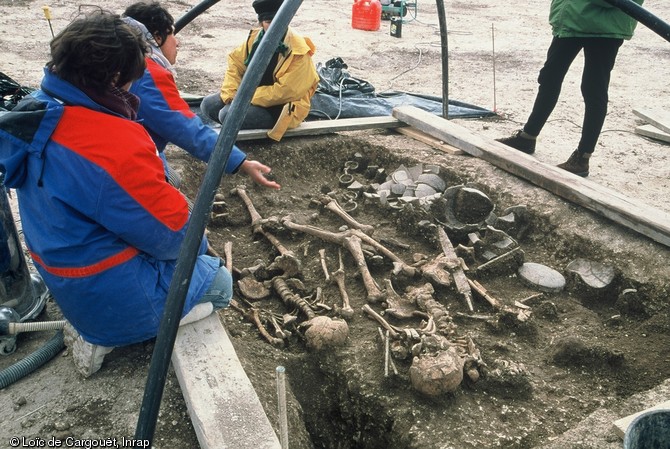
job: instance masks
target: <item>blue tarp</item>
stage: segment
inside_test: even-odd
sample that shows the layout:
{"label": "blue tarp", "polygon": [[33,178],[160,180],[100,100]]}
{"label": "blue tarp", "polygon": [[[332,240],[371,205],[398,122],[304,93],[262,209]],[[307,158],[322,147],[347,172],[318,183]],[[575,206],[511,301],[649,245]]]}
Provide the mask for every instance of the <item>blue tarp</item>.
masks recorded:
{"label": "blue tarp", "polygon": [[[352,76],[348,71],[348,66],[340,56],[329,60],[325,64],[319,63],[315,67],[320,78],[315,95],[312,99],[311,110],[307,120],[385,116],[392,115],[393,107],[408,105],[414,106],[440,116],[443,115],[442,97],[397,91],[376,92],[375,87],[365,80]],[[457,101],[449,100],[448,117],[481,117],[495,115],[492,111]]]}
{"label": "blue tarp", "polygon": [[[389,92],[382,94],[356,92],[351,94],[349,90],[346,95],[339,96],[318,92],[312,97],[311,109],[307,120],[380,116],[390,116],[394,107],[406,105],[414,106],[442,117],[442,99],[438,97],[402,92]],[[497,115],[493,111],[454,100],[449,100],[449,106],[448,110],[449,118],[477,118]]]}

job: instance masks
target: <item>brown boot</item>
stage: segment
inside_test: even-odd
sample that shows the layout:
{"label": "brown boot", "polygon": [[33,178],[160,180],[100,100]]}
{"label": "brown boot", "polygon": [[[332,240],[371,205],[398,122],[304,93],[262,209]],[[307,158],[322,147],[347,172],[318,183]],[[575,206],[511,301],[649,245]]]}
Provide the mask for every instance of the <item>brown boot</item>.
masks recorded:
{"label": "brown boot", "polygon": [[495,139],[499,142],[523,152],[527,154],[533,154],[535,151],[536,143],[536,139],[529,135],[523,132],[523,130],[517,130],[509,137],[505,138]]}
{"label": "brown boot", "polygon": [[583,153],[578,151],[574,151],[570,156],[567,161],[561,164],[557,165],[557,167],[574,174],[583,177],[587,177],[589,173],[589,160],[591,156],[591,153]]}

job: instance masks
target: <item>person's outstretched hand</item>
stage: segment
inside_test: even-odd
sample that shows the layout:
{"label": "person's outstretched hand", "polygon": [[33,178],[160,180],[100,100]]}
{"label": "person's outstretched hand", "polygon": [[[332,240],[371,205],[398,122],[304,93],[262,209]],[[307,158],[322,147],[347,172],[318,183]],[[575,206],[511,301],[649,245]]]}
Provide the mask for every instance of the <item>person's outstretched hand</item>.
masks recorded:
{"label": "person's outstretched hand", "polygon": [[279,190],[282,187],[275,181],[268,179],[265,175],[271,173],[271,168],[257,161],[247,159],[242,164],[239,170],[248,176],[256,183],[262,186]]}

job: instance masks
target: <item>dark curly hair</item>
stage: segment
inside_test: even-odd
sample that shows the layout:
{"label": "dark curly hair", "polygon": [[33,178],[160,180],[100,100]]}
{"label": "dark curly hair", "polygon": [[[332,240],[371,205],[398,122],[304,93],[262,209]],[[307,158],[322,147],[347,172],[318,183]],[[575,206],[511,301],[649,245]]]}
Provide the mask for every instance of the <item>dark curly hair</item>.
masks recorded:
{"label": "dark curly hair", "polygon": [[131,5],[126,9],[123,15],[131,18],[143,24],[152,36],[160,38],[160,47],[166,40],[167,36],[173,33],[174,29],[174,18],[170,15],[166,9],[157,2],[139,2]]}
{"label": "dark curly hair", "polygon": [[102,92],[113,86],[122,86],[142,76],[145,68],[145,56],[147,49],[141,37],[116,14],[100,10],[94,13],[75,19],[50,42],[51,59],[46,66],[63,79],[78,87],[86,87]]}

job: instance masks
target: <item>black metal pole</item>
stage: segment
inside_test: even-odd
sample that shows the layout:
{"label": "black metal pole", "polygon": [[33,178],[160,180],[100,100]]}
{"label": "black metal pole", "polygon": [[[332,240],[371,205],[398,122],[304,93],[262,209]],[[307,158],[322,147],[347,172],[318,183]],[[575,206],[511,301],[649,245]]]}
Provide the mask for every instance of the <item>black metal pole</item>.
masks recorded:
{"label": "black metal pole", "polygon": [[175,22],[174,28],[174,34],[176,34],[198,16],[205,11],[215,4],[221,0],[203,0],[203,1],[191,9]]}
{"label": "black metal pole", "polygon": [[252,97],[270,60],[302,0],[285,0],[279,10],[251,61],[224,121],[213,152],[210,158],[205,175],[197,195],[187,230],[168,292],[164,314],[159,327],[151,362],[135,435],[135,439],[152,442],[166,378],[182,311],[199,249],[212,208],[212,204],[226,164]]}
{"label": "black metal pole", "polygon": [[604,0],[608,3],[620,9],[627,14],[649,28],[656,33],[669,42],[670,42],[670,24],[669,24],[648,11],[641,6],[631,0]]}
{"label": "black metal pole", "polygon": [[449,77],[448,72],[448,44],[447,33],[448,35],[444,4],[444,0],[436,0],[438,20],[439,24],[441,41],[441,51],[442,73],[442,94],[443,118],[448,119],[449,114],[448,111],[449,102],[448,89],[448,81]]}

